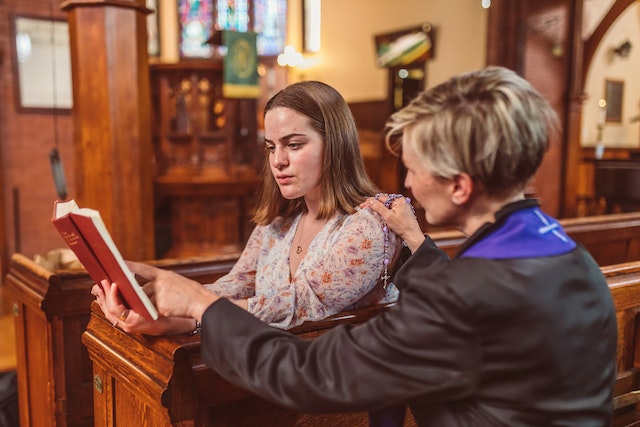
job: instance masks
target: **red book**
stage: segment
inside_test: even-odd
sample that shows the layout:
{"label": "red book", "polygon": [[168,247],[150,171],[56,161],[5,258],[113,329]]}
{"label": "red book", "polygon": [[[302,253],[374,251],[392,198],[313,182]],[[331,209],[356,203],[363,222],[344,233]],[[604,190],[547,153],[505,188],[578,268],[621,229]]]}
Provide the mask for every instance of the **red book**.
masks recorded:
{"label": "red book", "polygon": [[142,316],[150,320],[158,319],[158,313],[152,302],[144,292],[131,271],[125,263],[98,211],[87,208],[79,208],[75,201],[71,200],[66,202],[55,201],[52,222],[56,228],[92,278],[98,284],[105,279],[112,283],[116,283],[120,292],[124,304]]}

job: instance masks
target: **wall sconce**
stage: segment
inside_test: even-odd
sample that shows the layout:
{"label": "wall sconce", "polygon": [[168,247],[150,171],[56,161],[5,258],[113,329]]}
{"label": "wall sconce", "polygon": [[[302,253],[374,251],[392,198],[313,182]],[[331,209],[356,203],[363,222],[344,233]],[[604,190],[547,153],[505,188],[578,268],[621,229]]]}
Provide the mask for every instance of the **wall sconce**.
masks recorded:
{"label": "wall sconce", "polygon": [[622,58],[625,58],[629,56],[630,52],[632,46],[629,40],[627,40],[624,42],[619,46],[613,49],[613,53],[618,56]]}
{"label": "wall sconce", "polygon": [[564,55],[564,48],[561,42],[557,41],[552,44],[551,49],[551,55],[555,58],[562,58]]}

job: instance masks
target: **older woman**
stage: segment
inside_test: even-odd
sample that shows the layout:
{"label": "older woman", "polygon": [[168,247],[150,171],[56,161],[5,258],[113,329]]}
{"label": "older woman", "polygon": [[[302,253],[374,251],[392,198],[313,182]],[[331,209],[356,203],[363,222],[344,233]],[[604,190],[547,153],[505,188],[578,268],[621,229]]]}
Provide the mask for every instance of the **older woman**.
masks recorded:
{"label": "older woman", "polygon": [[525,199],[524,188],[539,166],[548,145],[548,132],[556,118],[549,104],[525,80],[505,68],[491,67],[452,78],[418,96],[414,101],[389,119],[389,136],[401,136],[402,158],[408,170],[405,182],[425,210],[428,222],[456,227],[470,235],[457,256],[449,261],[430,239],[422,235],[403,198],[394,199],[389,210],[379,200],[366,201],[404,239],[413,252],[393,280],[401,291],[398,303],[384,314],[354,328],[338,328],[310,342],[270,328],[239,310],[237,306],[193,283],[175,280],[175,276],[143,264],[132,265],[135,272],[151,280],[144,288],[162,314],[202,319],[202,350],[204,362],[224,377],[272,401],[303,411],[344,411],[369,410],[408,404],[420,426],[608,426],[612,410],[612,390],[616,373],[616,317],[608,285],[593,258],[566,235],[557,221],[544,213],[535,199]]}

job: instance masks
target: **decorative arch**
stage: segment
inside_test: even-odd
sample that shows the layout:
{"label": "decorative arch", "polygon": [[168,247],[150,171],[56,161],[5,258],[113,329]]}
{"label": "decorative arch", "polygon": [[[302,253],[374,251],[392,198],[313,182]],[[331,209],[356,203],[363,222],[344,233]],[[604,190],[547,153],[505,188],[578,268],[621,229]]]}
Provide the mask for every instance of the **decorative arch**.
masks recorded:
{"label": "decorative arch", "polygon": [[590,66],[596,50],[608,30],[617,18],[630,6],[635,3],[636,0],[616,0],[612,6],[591,35],[584,43],[583,52],[583,57],[581,79],[581,88],[584,89],[585,77]]}

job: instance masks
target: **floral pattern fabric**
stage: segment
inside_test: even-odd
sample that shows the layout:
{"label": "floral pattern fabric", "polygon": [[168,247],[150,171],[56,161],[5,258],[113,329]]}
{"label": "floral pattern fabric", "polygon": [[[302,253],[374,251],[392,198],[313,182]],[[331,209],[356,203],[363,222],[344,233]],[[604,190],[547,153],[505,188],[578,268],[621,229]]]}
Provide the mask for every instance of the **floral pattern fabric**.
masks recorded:
{"label": "floral pattern fabric", "polygon": [[384,289],[381,277],[384,272],[384,259],[393,260],[401,245],[399,239],[389,230],[389,244],[385,256],[383,223],[379,215],[367,209],[360,209],[352,215],[338,214],[328,221],[312,241],[299,265],[294,277],[290,278],[289,254],[300,215],[288,219],[278,218],[269,225],[255,227],[240,258],[229,273],[206,287],[219,295],[231,299],[248,298],[248,311],[264,322],[282,329],[287,329],[308,321],[320,320],[346,309],[394,301],[398,298],[398,290],[390,281]]}

